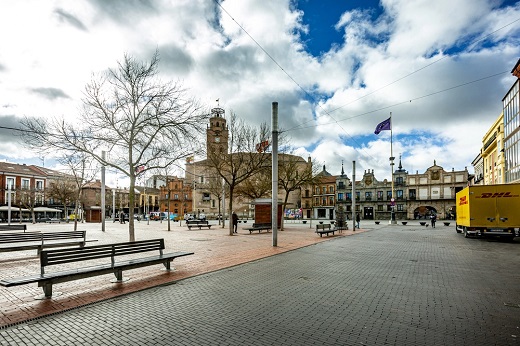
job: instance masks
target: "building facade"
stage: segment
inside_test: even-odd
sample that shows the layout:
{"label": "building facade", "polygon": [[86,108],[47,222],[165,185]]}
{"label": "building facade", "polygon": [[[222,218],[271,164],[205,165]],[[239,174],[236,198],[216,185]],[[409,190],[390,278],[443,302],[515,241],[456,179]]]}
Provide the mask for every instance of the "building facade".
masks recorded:
{"label": "building facade", "polygon": [[513,85],[502,100],[503,106],[504,130],[505,169],[505,182],[507,183],[520,182],[520,99],[519,91],[520,87],[520,58],[511,72],[517,78]]}
{"label": "building facade", "polygon": [[484,136],[482,142],[483,144],[481,153],[483,168],[483,175],[484,185],[499,184],[503,184],[505,181],[504,177],[505,165],[503,142],[504,135],[503,114],[502,112]]}
{"label": "building facade", "polygon": [[[365,170],[361,179],[355,183],[355,214],[359,213],[362,220],[390,220],[392,211],[394,210],[396,219],[417,219],[428,218],[433,212],[441,219],[452,219],[455,214],[455,193],[467,186],[470,175],[466,169],[462,171],[446,171],[440,166],[435,163],[423,173],[410,174],[403,168],[400,160],[398,168],[393,175],[394,183],[390,180],[385,179],[381,181],[376,178],[373,170]],[[333,176],[324,169],[321,173],[322,181],[311,188],[313,192],[312,198],[307,197],[308,188],[302,197],[302,207],[307,211],[312,206],[312,212],[304,213],[304,218],[312,217],[317,219],[330,220],[336,219],[338,208],[342,206],[350,218],[352,214],[352,181],[344,174],[343,167],[340,176]]]}

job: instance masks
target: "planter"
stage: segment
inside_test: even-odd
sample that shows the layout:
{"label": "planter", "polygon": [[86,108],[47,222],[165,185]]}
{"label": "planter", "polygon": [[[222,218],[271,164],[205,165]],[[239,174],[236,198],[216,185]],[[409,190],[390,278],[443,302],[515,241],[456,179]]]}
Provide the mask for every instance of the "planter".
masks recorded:
{"label": "planter", "polygon": [[308,222],[305,220],[303,220],[302,223],[305,224]]}
{"label": "planter", "polygon": [[426,224],[426,222],[420,222],[420,223],[421,226],[425,226]]}
{"label": "planter", "polygon": [[407,225],[407,222],[405,221],[402,222],[403,225]]}
{"label": "planter", "polygon": [[450,224],[450,222],[444,222],[444,223],[445,226],[449,226]]}
{"label": "planter", "polygon": [[319,221],[319,224],[323,224],[323,221]]}
{"label": "planter", "polygon": [[380,224],[380,221],[375,221],[375,224],[378,225]]}

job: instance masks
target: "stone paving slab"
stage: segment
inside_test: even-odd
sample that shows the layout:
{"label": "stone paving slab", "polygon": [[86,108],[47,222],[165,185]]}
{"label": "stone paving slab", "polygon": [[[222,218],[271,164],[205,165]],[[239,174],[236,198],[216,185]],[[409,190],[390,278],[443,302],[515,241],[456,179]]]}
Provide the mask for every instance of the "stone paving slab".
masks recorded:
{"label": "stone paving slab", "polygon": [[402,226],[382,225],[351,237],[336,237],[308,246],[191,277],[35,320],[0,329],[0,345],[307,345],[518,345],[520,334],[520,276],[517,264],[520,259],[520,241],[509,243],[465,238],[455,232],[453,227],[439,227],[434,230],[414,225]]}
{"label": "stone paving slab", "polygon": [[[159,238],[164,238],[167,251],[192,251],[196,254],[176,259],[171,264],[177,269],[170,273],[161,270],[163,265],[150,266],[123,272],[125,276],[131,277],[130,281],[120,284],[111,284],[112,274],[94,277],[53,285],[53,291],[63,294],[50,300],[35,300],[34,297],[42,294],[42,289],[35,284],[31,284],[6,288],[0,286],[0,328],[5,326],[83,305],[208,272],[288,251],[304,246],[327,240],[327,237],[321,238],[313,232],[312,225],[287,222],[285,231],[278,231],[278,247],[272,247],[272,233],[263,232],[251,234],[244,229],[247,225],[240,224],[239,233],[234,236],[228,236],[228,228],[224,229],[213,221],[212,229],[188,229],[183,223],[171,222],[169,232],[167,222],[152,221],[148,222],[135,222],[136,240]],[[40,273],[39,260],[35,250],[0,253],[0,278],[11,278]],[[98,240],[89,244],[94,245],[129,241],[128,224],[106,222],[105,232],[101,232],[101,224],[78,224],[78,230],[87,230],[87,240]],[[73,224],[28,224],[28,231],[40,231],[45,232],[73,230]],[[53,266],[48,270],[53,271],[70,268],[65,266]],[[335,236],[349,235],[354,232],[345,231]],[[101,259],[98,263],[107,263]]]}

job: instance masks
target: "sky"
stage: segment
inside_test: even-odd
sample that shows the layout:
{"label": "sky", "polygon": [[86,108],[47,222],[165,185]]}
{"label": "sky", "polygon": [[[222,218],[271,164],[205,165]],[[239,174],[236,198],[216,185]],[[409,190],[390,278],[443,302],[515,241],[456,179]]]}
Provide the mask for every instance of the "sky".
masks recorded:
{"label": "sky", "polygon": [[[482,138],[502,111],[502,99],[516,80],[510,72],[520,57],[520,2],[489,0],[208,0],[74,0],[24,0],[3,2],[0,16],[0,160],[55,168],[53,158],[26,149],[15,132],[4,128],[18,128],[23,117],[63,117],[72,123],[79,115],[84,88],[93,75],[113,67],[128,53],[145,62],[157,49],[160,55],[159,75],[162,80],[178,81],[208,109],[219,106],[252,124],[270,123],[272,102],[278,102],[280,128],[294,146],[294,152],[305,158],[310,156],[334,175],[340,174],[342,162],[348,176],[352,177],[354,160],[358,181],[365,170],[373,170],[377,180],[391,179],[390,150],[406,171],[423,173],[435,162],[447,171],[468,169],[473,174],[471,163],[482,146]],[[374,134],[377,125],[392,114],[392,130]],[[124,185],[125,178],[113,172],[106,181],[109,186]]]}

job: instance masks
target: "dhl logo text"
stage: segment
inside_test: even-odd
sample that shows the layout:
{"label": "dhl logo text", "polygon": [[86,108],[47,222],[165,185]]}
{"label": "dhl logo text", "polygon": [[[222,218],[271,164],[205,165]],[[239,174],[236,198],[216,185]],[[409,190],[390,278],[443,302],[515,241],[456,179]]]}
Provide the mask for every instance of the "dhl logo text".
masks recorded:
{"label": "dhl logo text", "polygon": [[485,192],[480,195],[481,196],[477,196],[474,198],[504,198],[515,197],[519,197],[519,195],[514,195],[510,192],[501,192],[497,193]]}
{"label": "dhl logo text", "polygon": [[467,196],[464,196],[460,198],[459,201],[459,205],[463,205],[468,204]]}

